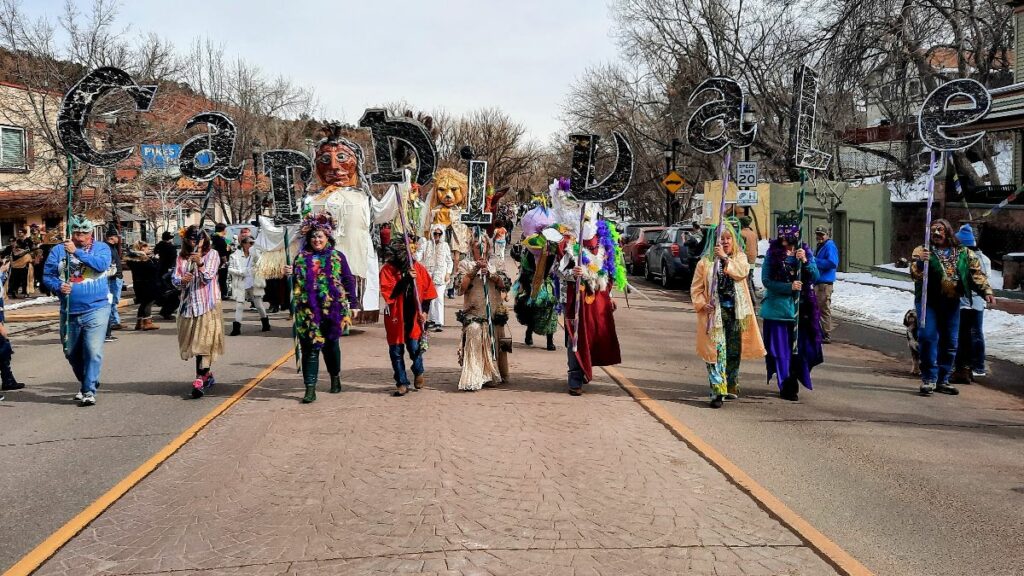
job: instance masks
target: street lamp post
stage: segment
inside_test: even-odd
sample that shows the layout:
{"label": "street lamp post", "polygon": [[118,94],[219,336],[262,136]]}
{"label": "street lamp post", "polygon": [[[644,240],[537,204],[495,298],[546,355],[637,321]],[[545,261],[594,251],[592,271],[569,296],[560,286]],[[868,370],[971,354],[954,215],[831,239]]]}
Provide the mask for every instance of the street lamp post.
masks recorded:
{"label": "street lamp post", "polygon": [[[665,168],[665,176],[667,177],[676,167],[677,150],[681,143],[678,138],[673,138],[670,147],[664,150]],[[665,225],[670,226],[672,222],[672,207],[673,193],[666,189],[665,218]]]}

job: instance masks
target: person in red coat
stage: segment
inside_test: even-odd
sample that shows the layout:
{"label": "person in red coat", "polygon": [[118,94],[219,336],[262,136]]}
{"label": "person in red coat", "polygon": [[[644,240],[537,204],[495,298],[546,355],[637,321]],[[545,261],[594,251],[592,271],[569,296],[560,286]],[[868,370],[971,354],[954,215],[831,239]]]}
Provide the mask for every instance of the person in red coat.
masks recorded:
{"label": "person in red coat", "polygon": [[424,326],[431,301],[438,297],[428,270],[418,262],[413,261],[411,269],[406,246],[401,237],[393,239],[384,249],[385,264],[380,272],[380,290],[385,302],[384,321],[396,388],[395,396],[404,396],[408,391],[410,385],[405,366],[404,352],[408,350],[414,376],[413,386],[418,390],[424,385],[424,371],[422,341],[424,334]]}
{"label": "person in red coat", "polygon": [[[610,296],[613,277],[607,272],[612,267],[607,259],[614,259],[614,253],[609,253],[606,242],[602,242],[589,222],[584,227],[582,246],[582,262],[578,262],[571,250],[566,249],[561,266],[566,296],[564,323],[568,361],[568,378],[569,394],[576,396],[582,395],[583,384],[593,380],[593,366],[607,366],[621,363],[621,355],[613,313],[617,307]],[[572,344],[576,314],[576,298],[580,296],[577,346],[574,352]],[[565,248],[572,247],[570,242]]]}

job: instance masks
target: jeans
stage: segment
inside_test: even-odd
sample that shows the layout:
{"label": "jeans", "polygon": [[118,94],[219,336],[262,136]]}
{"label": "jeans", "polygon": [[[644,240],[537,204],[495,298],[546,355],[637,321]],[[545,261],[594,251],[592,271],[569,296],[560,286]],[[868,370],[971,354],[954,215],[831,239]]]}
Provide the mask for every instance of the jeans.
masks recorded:
{"label": "jeans", "polygon": [[102,365],[104,340],[110,317],[110,306],[104,306],[87,312],[69,315],[64,329],[66,336],[66,356],[81,386],[80,393],[95,393]]}
{"label": "jeans", "polygon": [[412,371],[414,375],[419,375],[424,373],[423,356],[419,350],[419,340],[409,340],[404,344],[399,344],[389,345],[389,354],[394,374],[394,379],[397,386],[408,386],[410,385],[406,371],[404,357],[404,350],[408,350],[410,358],[412,359]]}
{"label": "jeans", "polygon": [[571,390],[581,390],[585,381],[585,374],[572,347],[572,340],[569,332],[566,328],[564,341],[567,352],[567,362],[568,368],[567,373],[568,385]]}
{"label": "jeans", "polygon": [[120,316],[118,310],[118,306],[123,286],[123,279],[114,277],[108,279],[109,290],[111,295],[111,300],[109,325],[120,324]]}
{"label": "jeans", "polygon": [[304,385],[308,387],[317,385],[320,364],[319,359],[321,352],[329,375],[336,376],[340,374],[341,364],[341,353],[338,339],[326,340],[320,351],[315,350],[311,340],[305,339],[300,339],[302,359],[301,363]]}
{"label": "jeans", "polygon": [[958,344],[958,337],[960,318],[959,299],[941,298],[928,299],[926,315],[922,313],[920,300],[914,304],[919,319],[927,319],[918,327],[918,336],[922,382],[927,383],[947,383],[951,375]]}
{"label": "jeans", "polygon": [[983,330],[983,319],[984,311],[970,308],[961,308],[958,342],[955,364],[957,368],[968,368],[976,372],[985,372],[985,342]]}

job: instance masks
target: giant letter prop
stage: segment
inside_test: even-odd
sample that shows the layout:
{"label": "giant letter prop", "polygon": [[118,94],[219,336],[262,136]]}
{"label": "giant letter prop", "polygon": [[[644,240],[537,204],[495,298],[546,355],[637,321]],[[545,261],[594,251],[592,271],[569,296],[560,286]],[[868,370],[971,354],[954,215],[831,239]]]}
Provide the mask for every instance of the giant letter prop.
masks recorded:
{"label": "giant letter prop", "polygon": [[414,181],[422,187],[432,181],[436,165],[436,150],[429,132],[425,126],[416,120],[406,117],[388,117],[384,109],[367,109],[359,123],[359,127],[370,128],[374,145],[374,154],[378,171],[370,176],[371,182],[377,184],[403,182],[402,168],[395,165],[391,143],[392,138],[401,140],[413,148],[417,157],[417,173]]}
{"label": "giant letter prop", "polygon": [[831,155],[814,148],[814,125],[816,117],[816,103],[818,88],[818,76],[816,71],[806,65],[801,65],[794,74],[794,86],[795,92],[791,108],[789,153],[797,167],[815,170],[826,170],[832,158]]}
{"label": "giant letter prop", "polygon": [[[756,137],[757,125],[744,132],[742,116],[744,108],[744,97],[742,89],[736,81],[727,77],[712,77],[701,83],[690,96],[688,104],[693,105],[704,92],[714,92],[718,96],[699,107],[690,118],[687,125],[687,139],[691,146],[704,154],[713,154],[730,145],[740,148],[750,147]],[[716,122],[721,122],[721,130],[716,134],[709,133]]]}
{"label": "giant letter prop", "polygon": [[90,144],[85,134],[85,128],[93,107],[98,99],[109,92],[116,89],[124,90],[134,101],[138,111],[148,111],[157,90],[157,86],[140,86],[125,72],[115,67],[101,67],[90,72],[71,88],[63,98],[57,120],[58,136],[66,152],[83,163],[94,166],[107,167],[114,165],[130,156],[133,148],[126,148],[102,152],[95,150]]}
{"label": "giant letter prop", "polygon": [[[197,181],[209,181],[218,176],[232,181],[239,178],[242,170],[241,165],[231,165],[235,141],[236,128],[229,116],[219,112],[203,112],[192,117],[185,125],[186,130],[203,123],[208,124],[213,131],[207,134],[198,134],[189,139],[183,146],[180,154],[179,167],[182,175]],[[205,155],[210,158],[210,162],[204,162],[200,166],[199,157]]]}
{"label": "giant letter prop", "polygon": [[292,178],[294,169],[299,169],[299,179],[305,183],[309,181],[312,175],[312,164],[310,158],[301,152],[291,150],[280,149],[265,151],[262,156],[264,173],[270,178],[270,182],[275,210],[274,215],[274,224],[279,225],[292,224],[298,222],[300,218],[300,212],[295,194],[295,183]]}
{"label": "giant letter prop", "polygon": [[[920,137],[930,149],[941,151],[961,150],[972,146],[984,136],[984,131],[961,137],[950,137],[945,133],[945,129],[964,126],[981,119],[988,113],[991,102],[990,94],[982,84],[972,79],[959,79],[945,83],[934,90],[925,100],[919,114],[918,125]],[[964,100],[962,105],[955,100]]]}
{"label": "giant letter prop", "polygon": [[600,183],[591,184],[596,160],[596,148],[600,137],[593,134],[571,134],[569,138],[573,145],[573,152],[570,179],[570,195],[579,202],[597,202],[602,203],[612,201],[624,194],[630,184],[633,173],[633,154],[628,141],[620,133],[612,131],[612,135],[615,140],[617,153],[615,167],[611,173]]}

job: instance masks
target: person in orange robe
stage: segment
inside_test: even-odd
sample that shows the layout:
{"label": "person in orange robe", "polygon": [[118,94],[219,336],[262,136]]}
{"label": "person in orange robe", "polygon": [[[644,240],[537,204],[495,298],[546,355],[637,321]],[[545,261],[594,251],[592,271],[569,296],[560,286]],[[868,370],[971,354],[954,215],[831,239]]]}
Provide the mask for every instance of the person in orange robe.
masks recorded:
{"label": "person in orange robe", "polygon": [[410,383],[406,371],[404,353],[407,349],[412,364],[413,386],[418,390],[424,385],[423,342],[425,335],[424,326],[431,301],[438,297],[434,284],[427,269],[421,263],[413,261],[411,268],[407,249],[402,237],[393,239],[384,250],[385,264],[380,272],[380,290],[385,303],[384,322],[396,387],[395,396],[404,396],[409,390]]}

